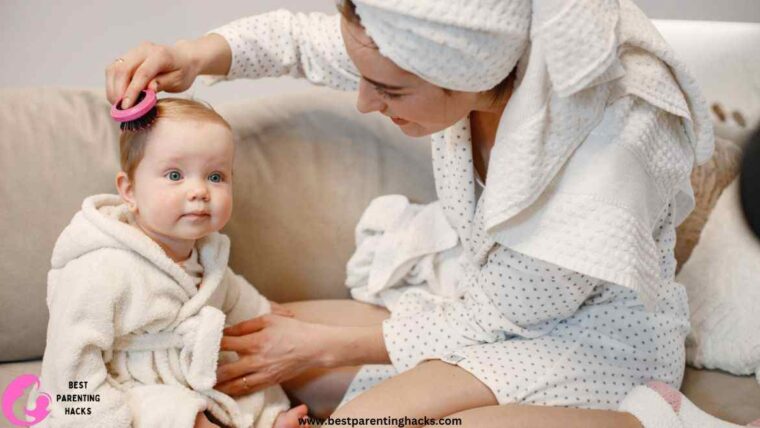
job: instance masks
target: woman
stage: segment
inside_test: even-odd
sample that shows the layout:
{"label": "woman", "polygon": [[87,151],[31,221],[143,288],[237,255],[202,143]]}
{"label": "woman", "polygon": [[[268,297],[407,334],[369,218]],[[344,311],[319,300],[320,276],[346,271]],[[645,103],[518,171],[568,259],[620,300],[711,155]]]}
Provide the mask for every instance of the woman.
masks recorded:
{"label": "woman", "polygon": [[[688,308],[683,286],[674,282],[675,227],[694,206],[689,177],[694,162],[704,162],[712,152],[712,131],[699,90],[648,20],[630,1],[478,0],[451,2],[400,0],[358,0],[340,3],[340,17],[277,11],[236,21],[199,39],[164,47],[146,43],[128,52],[107,68],[107,94],[111,103],[123,96],[127,107],[143,87],[175,92],[187,89],[199,74],[218,75],[222,79],[291,75],[343,90],[358,90],[358,111],[384,113],[409,136],[432,135],[436,189],[447,220],[456,232],[466,257],[462,298],[443,301],[418,293],[404,293],[392,315],[382,308],[353,301],[318,301],[284,304],[296,317],[268,315],[227,328],[221,347],[241,353],[241,361],[219,368],[217,389],[236,396],[280,381],[290,394],[307,403],[315,414],[337,417],[459,417],[465,426],[646,426],[646,416],[615,411],[628,392],[648,380],[660,379],[664,388],[679,388],[684,366],[683,342],[688,329]],[[674,419],[685,417],[671,409]]]}

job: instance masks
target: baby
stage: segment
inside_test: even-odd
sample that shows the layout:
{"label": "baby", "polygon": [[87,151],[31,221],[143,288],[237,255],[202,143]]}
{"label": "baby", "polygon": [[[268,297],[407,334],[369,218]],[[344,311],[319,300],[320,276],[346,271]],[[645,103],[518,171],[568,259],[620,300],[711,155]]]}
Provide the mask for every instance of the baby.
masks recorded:
{"label": "baby", "polygon": [[[155,122],[147,129],[123,132],[120,139],[121,169],[115,180],[119,195],[97,195],[86,198],[78,212],[56,241],[48,277],[47,299],[50,315],[39,389],[54,397],[50,416],[42,424],[72,427],[199,427],[212,426],[249,427],[295,427],[307,411],[304,405],[293,408],[279,385],[235,399],[214,389],[223,327],[273,311],[282,314],[288,311],[264,298],[244,278],[233,273],[228,266],[229,238],[219,232],[230,218],[232,207],[233,134],[228,123],[211,109],[195,101],[167,98],[157,101]],[[235,360],[237,356],[223,351],[220,357]]]}

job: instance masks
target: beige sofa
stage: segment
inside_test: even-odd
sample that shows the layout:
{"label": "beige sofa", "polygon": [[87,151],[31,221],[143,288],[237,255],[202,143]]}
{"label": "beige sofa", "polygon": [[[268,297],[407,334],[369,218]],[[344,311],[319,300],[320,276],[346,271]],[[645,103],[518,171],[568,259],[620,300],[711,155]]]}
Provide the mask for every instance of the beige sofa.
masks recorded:
{"label": "beige sofa", "polygon": [[[348,297],[343,283],[345,263],[353,250],[353,229],[362,211],[374,196],[399,192],[419,201],[432,201],[435,196],[427,141],[408,139],[379,115],[359,115],[354,108],[355,95],[316,88],[301,94],[216,107],[231,122],[239,138],[235,166],[235,200],[232,220],[225,230],[232,240],[231,265],[274,301]],[[1,218],[0,272],[4,273],[0,289],[0,387],[4,388],[18,374],[39,372],[40,357],[44,349],[47,318],[45,303],[46,274],[54,241],[87,195],[113,191],[114,175],[118,167],[117,140],[118,130],[107,114],[108,106],[100,90],[34,88],[0,90],[0,169],[5,173],[0,183]],[[760,416],[760,387],[753,377],[737,377],[725,373],[687,368],[682,390],[704,409],[725,419],[745,423]],[[0,426],[9,426],[0,415]]]}

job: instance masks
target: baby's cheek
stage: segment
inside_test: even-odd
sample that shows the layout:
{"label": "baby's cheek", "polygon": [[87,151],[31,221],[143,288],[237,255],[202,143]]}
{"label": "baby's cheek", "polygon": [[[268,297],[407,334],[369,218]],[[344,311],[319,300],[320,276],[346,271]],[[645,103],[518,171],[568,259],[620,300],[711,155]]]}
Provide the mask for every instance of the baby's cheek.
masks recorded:
{"label": "baby's cheek", "polygon": [[217,203],[215,209],[215,225],[220,229],[228,222],[230,218],[232,213],[233,201],[231,194],[225,194],[217,199]]}
{"label": "baby's cheek", "polygon": [[182,213],[183,206],[183,202],[181,198],[176,197],[173,195],[167,195],[167,196],[158,200],[155,208],[155,212],[160,218],[161,223],[167,226],[173,225],[178,219]]}

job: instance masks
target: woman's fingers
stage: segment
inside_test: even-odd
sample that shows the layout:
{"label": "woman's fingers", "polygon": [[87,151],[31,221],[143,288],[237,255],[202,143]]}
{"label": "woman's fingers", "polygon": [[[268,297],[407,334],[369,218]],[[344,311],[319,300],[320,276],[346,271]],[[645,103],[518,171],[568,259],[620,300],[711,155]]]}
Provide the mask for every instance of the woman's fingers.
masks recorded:
{"label": "woman's fingers", "polygon": [[260,372],[257,373],[249,374],[217,385],[213,388],[233,397],[258,391],[274,384],[277,383],[270,373]]}
{"label": "woman's fingers", "polygon": [[262,366],[262,365],[258,357],[254,355],[246,355],[236,361],[224,364],[218,367],[216,372],[217,378],[217,384],[221,384],[230,380],[258,371]]}
{"label": "woman's fingers", "polygon": [[161,72],[169,68],[171,64],[171,58],[169,53],[164,47],[156,47],[151,49],[149,54],[143,62],[138,67],[135,71],[124,93],[122,108],[127,108],[131,107],[141,91],[146,88],[151,81]]}
{"label": "woman's fingers", "polygon": [[230,336],[226,335],[221,338],[220,349],[223,351],[231,351],[248,354],[257,350],[259,345],[257,335],[235,336]]}
{"label": "woman's fingers", "polygon": [[268,324],[269,320],[267,316],[263,315],[258,317],[243,321],[237,324],[231,326],[224,329],[225,336],[239,336],[249,334],[263,329]]}
{"label": "woman's fingers", "polygon": [[107,97],[110,103],[116,103],[122,96],[128,85],[130,79],[135,70],[145,59],[147,52],[147,43],[140,46],[129,51],[113,62],[106,68],[106,79]]}

